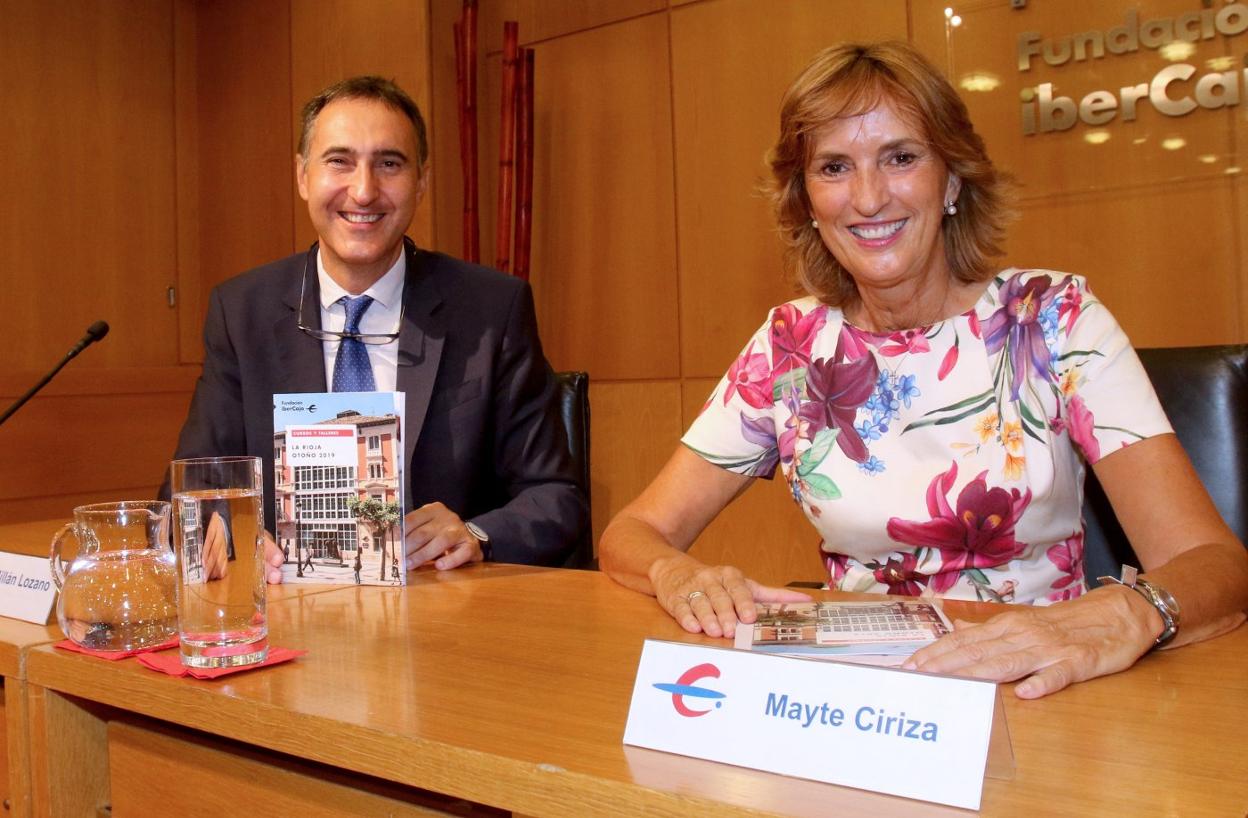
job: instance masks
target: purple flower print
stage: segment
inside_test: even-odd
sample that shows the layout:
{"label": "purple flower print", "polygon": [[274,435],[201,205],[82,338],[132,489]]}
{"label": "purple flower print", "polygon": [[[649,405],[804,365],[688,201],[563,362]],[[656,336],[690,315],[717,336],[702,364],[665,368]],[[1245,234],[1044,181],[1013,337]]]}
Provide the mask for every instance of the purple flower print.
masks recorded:
{"label": "purple flower print", "polygon": [[775,435],[775,428],[774,423],[769,417],[751,418],[741,413],[740,417],[741,429],[743,438],[754,445],[762,447],[767,450],[755,468],[755,474],[769,474],[773,472],[780,456]]}
{"label": "purple flower print", "polygon": [[1040,375],[1048,371],[1050,355],[1039,318],[1047,300],[1052,281],[1048,275],[1040,275],[1023,281],[1021,276],[1012,277],[1003,286],[999,297],[1003,306],[991,315],[983,327],[985,346],[989,354],[995,354],[1007,345],[1012,368],[1011,400],[1018,401],[1020,387],[1027,378],[1030,366]]}

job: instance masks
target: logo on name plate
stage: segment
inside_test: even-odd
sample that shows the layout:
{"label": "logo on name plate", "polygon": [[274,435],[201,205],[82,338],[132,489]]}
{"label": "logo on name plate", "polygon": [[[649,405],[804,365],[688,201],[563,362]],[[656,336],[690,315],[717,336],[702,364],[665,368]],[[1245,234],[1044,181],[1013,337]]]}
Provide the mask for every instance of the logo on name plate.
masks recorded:
{"label": "logo on name plate", "polygon": [[671,694],[673,706],[678,714],[685,717],[700,717],[712,711],[710,709],[698,710],[688,707],[685,701],[685,697],[699,699],[714,700],[714,708],[721,708],[725,693],[709,688],[695,685],[694,683],[707,678],[719,678],[721,674],[719,668],[710,663],[704,663],[690,668],[681,675],[675,683],[654,683],[653,687]]}

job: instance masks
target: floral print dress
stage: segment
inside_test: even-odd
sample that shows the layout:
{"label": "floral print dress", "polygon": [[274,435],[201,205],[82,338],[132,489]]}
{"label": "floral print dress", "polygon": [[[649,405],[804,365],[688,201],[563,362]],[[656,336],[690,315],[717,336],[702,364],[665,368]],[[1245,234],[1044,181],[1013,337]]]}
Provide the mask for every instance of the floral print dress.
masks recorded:
{"label": "floral print dress", "polygon": [[840,311],[808,296],[777,307],[726,373],[682,442],[711,463],[744,475],[771,477],[779,464],[793,497],[819,532],[831,587],[843,590],[1044,604],[1080,596],[1084,591],[1082,506],[1084,469],[1112,450],[1172,429],[1124,332],[1081,277],[1048,271],[1007,269],[996,276],[972,310],[925,328],[879,334],[848,325]]}

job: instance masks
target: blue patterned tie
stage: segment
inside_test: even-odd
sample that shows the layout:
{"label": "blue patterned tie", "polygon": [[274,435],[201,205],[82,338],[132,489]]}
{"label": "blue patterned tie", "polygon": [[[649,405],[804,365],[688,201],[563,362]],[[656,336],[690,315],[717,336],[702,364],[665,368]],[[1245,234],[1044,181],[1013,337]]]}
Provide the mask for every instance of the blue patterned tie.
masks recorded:
{"label": "blue patterned tie", "polygon": [[[334,364],[332,392],[356,392],[375,391],[376,387],[369,357],[365,344],[355,338],[342,338]],[[359,323],[363,314],[374,301],[370,296],[362,296],[355,298],[345,296],[338,300],[345,305],[346,317],[345,332],[359,334]]]}

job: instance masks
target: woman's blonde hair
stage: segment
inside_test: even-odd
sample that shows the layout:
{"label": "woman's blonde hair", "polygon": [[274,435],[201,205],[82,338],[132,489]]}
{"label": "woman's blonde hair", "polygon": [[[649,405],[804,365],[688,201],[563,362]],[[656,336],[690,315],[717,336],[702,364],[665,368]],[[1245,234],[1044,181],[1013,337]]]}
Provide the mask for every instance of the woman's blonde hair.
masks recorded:
{"label": "woman's blonde hair", "polygon": [[994,168],[959,96],[944,76],[910,45],[899,41],[874,44],[841,44],[821,51],[787,90],[780,110],[780,135],[766,158],[773,174],[769,190],[790,268],[804,291],[835,307],[855,299],[855,282],[824,244],[818,231],[811,226],[811,205],[803,182],[813,146],[812,133],[836,118],[862,115],[888,102],[920,128],[928,144],[963,183],[956,202],[957,214],[942,219],[944,250],[954,277],[965,282],[983,281],[995,274],[989,258],[1002,255],[1001,244],[1010,215],[1007,205],[1009,179]]}

